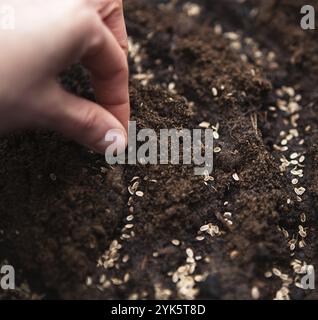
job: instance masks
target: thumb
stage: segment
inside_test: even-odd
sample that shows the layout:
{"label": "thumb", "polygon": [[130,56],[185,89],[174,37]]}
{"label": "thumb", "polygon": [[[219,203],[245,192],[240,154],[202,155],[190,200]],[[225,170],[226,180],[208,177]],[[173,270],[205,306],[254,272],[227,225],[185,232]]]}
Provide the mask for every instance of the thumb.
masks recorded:
{"label": "thumb", "polygon": [[[50,110],[48,120],[47,126],[53,130],[57,131],[81,144],[82,144],[99,153],[105,154],[106,148],[111,144],[115,143],[115,148],[117,149],[117,153],[122,153],[126,149],[127,137],[125,129],[119,120],[116,119],[111,113],[95,103],[90,101],[73,95],[65,91],[61,88],[58,88],[57,96],[59,97],[57,104]],[[105,134],[111,130],[114,141],[110,142],[105,142]]]}

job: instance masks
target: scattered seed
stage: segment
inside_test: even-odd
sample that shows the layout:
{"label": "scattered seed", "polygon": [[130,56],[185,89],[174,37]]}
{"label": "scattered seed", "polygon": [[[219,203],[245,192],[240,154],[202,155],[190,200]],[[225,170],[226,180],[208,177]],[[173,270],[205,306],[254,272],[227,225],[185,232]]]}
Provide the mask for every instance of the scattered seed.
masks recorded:
{"label": "scattered seed", "polygon": [[305,156],[302,155],[299,159],[299,163],[303,163],[305,159]]}
{"label": "scattered seed", "polygon": [[178,246],[180,245],[180,241],[176,239],[175,239],[171,241],[173,245]]}
{"label": "scattered seed", "polygon": [[224,215],[225,218],[231,218],[232,217],[232,213],[230,212],[225,212]]}
{"label": "scattered seed", "polygon": [[298,183],[298,178],[297,180],[296,178],[292,180],[292,184],[295,185]]}
{"label": "scattered seed", "polygon": [[204,225],[200,227],[200,231],[203,232],[208,230],[209,228],[209,226],[208,225]]}
{"label": "scattered seed", "polygon": [[239,181],[240,179],[237,173],[234,173],[232,176],[235,181]]}
{"label": "scattered seed", "polygon": [[299,187],[301,188],[294,188],[295,193],[299,196],[303,195],[305,193],[306,189],[303,187]]}
{"label": "scattered seed", "polygon": [[258,300],[260,297],[260,295],[259,288],[255,286],[251,289],[251,295],[254,300]]}
{"label": "scattered seed", "polygon": [[217,140],[219,139],[219,135],[217,131],[213,131],[213,137],[216,141]]}
{"label": "scattered seed", "polygon": [[186,251],[186,253],[189,258],[193,258],[194,254],[192,249],[191,248],[187,248]]}
{"label": "scattered seed", "polygon": [[300,219],[302,223],[306,222],[306,214],[305,213],[301,213]]}
{"label": "scattered seed", "polygon": [[136,196],[141,197],[145,196],[143,195],[145,194],[141,191],[137,191],[136,194]]}
{"label": "scattered seed", "polygon": [[218,92],[216,88],[214,86],[212,89],[212,93],[215,98],[218,94]]}
{"label": "scattered seed", "polygon": [[202,241],[206,238],[203,236],[197,236],[196,239],[198,241]]}
{"label": "scattered seed", "polygon": [[134,216],[132,215],[128,215],[130,216],[127,216],[126,220],[128,221],[132,221],[134,218]]}
{"label": "scattered seed", "polygon": [[281,272],[279,269],[275,268],[273,268],[272,271],[274,274],[275,275],[279,277],[280,277],[282,273]]}
{"label": "scattered seed", "polygon": [[233,259],[239,256],[239,252],[236,250],[232,251],[230,254],[230,258]]}
{"label": "scattered seed", "polygon": [[91,286],[92,284],[92,279],[89,275],[86,279],[86,284],[87,286]]}
{"label": "scattered seed", "polygon": [[204,121],[200,123],[199,126],[200,127],[206,129],[208,129],[209,128],[211,124],[208,122]]}

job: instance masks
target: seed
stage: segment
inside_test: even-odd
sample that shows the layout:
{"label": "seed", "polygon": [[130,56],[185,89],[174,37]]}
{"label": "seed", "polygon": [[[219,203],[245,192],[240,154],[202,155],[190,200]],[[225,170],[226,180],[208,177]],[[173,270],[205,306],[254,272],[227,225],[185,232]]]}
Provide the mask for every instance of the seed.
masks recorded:
{"label": "seed", "polygon": [[129,258],[129,255],[125,255],[122,259],[123,264],[124,263],[128,262]]}
{"label": "seed", "polygon": [[106,277],[104,273],[103,275],[100,276],[99,282],[102,284],[106,281]]}
{"label": "seed", "polygon": [[186,260],[186,262],[191,264],[194,263],[195,263],[195,261],[193,257],[188,257]]}
{"label": "seed", "polygon": [[230,254],[230,258],[233,259],[239,256],[239,252],[236,250],[232,251]]}
{"label": "seed", "polygon": [[194,278],[194,279],[196,282],[200,282],[204,281],[204,278],[206,278],[202,275],[196,275]]}
{"label": "seed", "polygon": [[226,32],[228,33],[224,33],[226,34],[224,35],[227,39],[232,40],[234,41],[239,39],[239,35],[237,33],[231,32]]}
{"label": "seed", "polygon": [[251,295],[253,299],[258,300],[260,297],[260,293],[258,287],[254,286],[251,291]]}
{"label": "seed", "polygon": [[306,222],[306,214],[305,213],[301,213],[301,214],[300,218],[302,223]]}
{"label": "seed", "polygon": [[134,216],[132,215],[128,215],[130,216],[127,216],[126,220],[128,221],[132,221],[134,218]]}
{"label": "seed", "polygon": [[236,173],[235,172],[232,176],[235,181],[239,181],[240,180],[238,174]]}
{"label": "seed", "polygon": [[216,141],[217,140],[219,139],[219,135],[217,131],[213,131],[213,137]]}
{"label": "seed", "polygon": [[136,194],[138,197],[143,197],[144,195],[145,194],[141,191],[137,191]]}
{"label": "seed", "polygon": [[296,178],[292,180],[292,184],[295,185],[298,183],[298,178],[297,180]]}
{"label": "seed", "polygon": [[186,251],[187,256],[191,258],[193,258],[194,254],[193,255],[193,250],[191,248],[187,248]]}
{"label": "seed", "polygon": [[198,241],[202,241],[206,238],[203,236],[197,236],[196,239]]}
{"label": "seed", "polygon": [[230,212],[225,212],[224,215],[224,217],[229,218],[233,217],[232,216],[232,213]]}
{"label": "seed", "polygon": [[213,96],[215,96],[215,98],[218,94],[218,92],[216,88],[214,87],[213,86],[212,91]]}
{"label": "seed", "polygon": [[130,229],[134,227],[134,225],[132,224],[126,224],[125,227],[126,229]]}
{"label": "seed", "polygon": [[126,273],[124,277],[124,282],[127,283],[129,281],[130,277],[129,273]]}
{"label": "seed", "polygon": [[283,139],[281,142],[281,146],[282,144],[283,146],[287,145],[288,142],[287,139]]}
{"label": "seed", "polygon": [[176,83],[173,82],[169,83],[168,88],[169,91],[173,91],[175,88],[175,84]]}
{"label": "seed", "polygon": [[308,235],[307,234],[304,228],[302,227],[304,226],[299,225],[299,235],[303,238],[304,238]]}
{"label": "seed", "polygon": [[300,196],[304,194],[306,190],[304,187],[299,187],[301,188],[295,188],[294,190],[297,195]]}
{"label": "seed", "polygon": [[203,232],[208,230],[209,228],[209,226],[208,225],[204,225],[200,227],[200,231]]}
{"label": "seed", "polygon": [[88,276],[86,280],[86,284],[87,286],[91,286],[92,284],[92,278]]}
{"label": "seed", "polygon": [[214,153],[217,153],[221,152],[221,148],[219,147],[215,147],[214,149]]}
{"label": "seed", "polygon": [[299,248],[304,248],[306,244],[304,240],[300,240],[299,243]]}
{"label": "seed", "polygon": [[303,163],[305,159],[305,156],[301,156],[299,159],[299,163]]}
{"label": "seed", "polygon": [[290,157],[290,159],[295,159],[299,156],[298,153],[292,153]]}
{"label": "seed", "polygon": [[275,268],[272,269],[272,270],[275,275],[279,277],[280,277],[282,273],[281,272],[279,269]]}
{"label": "seed", "polygon": [[211,124],[208,122],[204,121],[200,123],[199,126],[199,127],[207,129],[209,128]]}
{"label": "seed", "polygon": [[175,239],[171,241],[173,245],[178,246],[180,245],[180,241],[176,239]]}

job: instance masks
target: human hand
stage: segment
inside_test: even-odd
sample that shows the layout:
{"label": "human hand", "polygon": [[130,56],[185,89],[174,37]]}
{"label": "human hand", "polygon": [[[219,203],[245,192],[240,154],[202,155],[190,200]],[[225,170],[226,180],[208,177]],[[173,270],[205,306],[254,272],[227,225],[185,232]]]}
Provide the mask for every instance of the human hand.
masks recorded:
{"label": "human hand", "polygon": [[[106,132],[111,129],[117,132],[116,137],[118,152],[125,148],[127,139],[127,127],[130,114],[128,86],[127,37],[121,0],[8,0],[4,2],[15,10],[15,28],[11,30],[0,30],[0,132],[7,132],[15,129],[35,127],[48,128],[57,131],[98,152],[104,153],[107,146],[105,139]],[[59,73],[71,64],[80,61],[91,73],[97,104],[71,94],[62,89],[56,79]]]}

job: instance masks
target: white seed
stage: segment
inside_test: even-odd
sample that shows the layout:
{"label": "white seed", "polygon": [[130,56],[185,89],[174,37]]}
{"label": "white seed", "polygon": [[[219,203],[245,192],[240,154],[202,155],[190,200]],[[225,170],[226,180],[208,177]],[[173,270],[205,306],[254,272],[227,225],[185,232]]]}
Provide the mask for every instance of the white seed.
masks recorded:
{"label": "white seed", "polygon": [[221,148],[219,147],[215,147],[213,151],[215,152],[213,153],[217,153],[221,152]]}
{"label": "white seed", "polygon": [[176,239],[173,239],[171,242],[173,245],[178,246],[180,245],[180,241]]}
{"label": "white seed", "polygon": [[301,213],[301,214],[300,218],[302,223],[306,222],[306,214],[305,213]]}
{"label": "white seed", "polygon": [[294,152],[296,153],[292,153],[290,156],[290,159],[295,159],[299,156],[298,153]]}
{"label": "white seed", "polygon": [[86,284],[87,286],[91,286],[92,284],[92,278],[88,276],[86,280]]}
{"label": "white seed", "polygon": [[272,270],[274,274],[275,275],[279,277],[280,277],[282,273],[281,272],[279,269],[275,268],[272,269]]}
{"label": "white seed", "polygon": [[130,216],[127,216],[126,220],[128,221],[132,221],[134,218],[134,216],[132,215],[128,215]]}
{"label": "white seed", "polygon": [[219,139],[219,135],[217,131],[213,131],[213,137],[216,141],[217,140]]}
{"label": "white seed", "polygon": [[260,293],[258,287],[254,286],[251,291],[251,295],[253,299],[258,300],[260,297]]}
{"label": "white seed", "polygon": [[283,146],[287,145],[288,142],[287,139],[283,139],[281,142],[281,146],[282,144]]}
{"label": "white seed", "polygon": [[208,122],[204,121],[200,123],[199,126],[200,127],[206,129],[208,129],[209,128],[211,124]]}
{"label": "white seed", "polygon": [[186,251],[186,253],[189,258],[193,258],[194,254],[192,249],[191,248],[187,248]]}
{"label": "white seed", "polygon": [[306,190],[304,187],[299,187],[301,188],[295,188],[294,190],[297,195],[300,196],[304,194]]}
{"label": "white seed", "polygon": [[214,86],[212,89],[212,93],[215,98],[218,94],[218,92],[216,88]]}
{"label": "white seed", "polygon": [[295,185],[298,183],[298,178],[297,180],[296,178],[292,180],[292,184]]}
{"label": "white seed", "polygon": [[235,181],[239,181],[240,179],[237,173],[234,173],[232,176]]}
{"label": "white seed", "polygon": [[225,218],[231,218],[232,217],[232,213],[230,212],[225,212],[224,215]]}
{"label": "white seed", "polygon": [[144,195],[145,194],[141,191],[137,191],[136,194],[138,197],[143,197]]}
{"label": "white seed", "polygon": [[209,228],[209,226],[208,225],[204,225],[200,227],[200,231],[203,232],[208,230]]}

